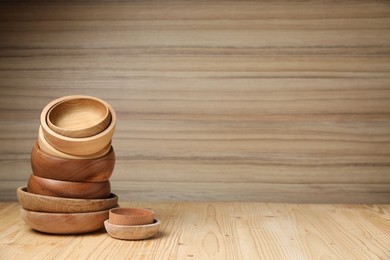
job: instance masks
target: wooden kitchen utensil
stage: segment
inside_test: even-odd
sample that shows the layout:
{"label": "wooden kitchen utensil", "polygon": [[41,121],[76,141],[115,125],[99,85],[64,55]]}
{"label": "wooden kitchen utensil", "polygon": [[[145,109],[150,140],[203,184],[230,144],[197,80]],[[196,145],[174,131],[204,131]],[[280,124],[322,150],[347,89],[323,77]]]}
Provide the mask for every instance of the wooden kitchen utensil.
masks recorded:
{"label": "wooden kitchen utensil", "polygon": [[112,174],[115,164],[115,154],[112,146],[109,153],[99,158],[91,159],[68,159],[58,158],[45,153],[40,149],[37,142],[32,149],[31,158],[31,166],[35,176],[57,180],[80,182],[104,182],[108,180]]}
{"label": "wooden kitchen utensil", "polygon": [[103,101],[99,99],[90,97],[81,97],[79,98],[67,99],[52,106],[47,115],[47,122],[50,128],[55,132],[61,135],[69,137],[90,137],[98,134],[109,126],[111,119],[110,111]]}
{"label": "wooden kitchen utensil", "polygon": [[27,225],[36,230],[47,233],[56,234],[74,234],[91,232],[99,229],[104,226],[104,222],[108,217],[108,210],[92,212],[82,213],[52,213],[31,211],[21,208],[21,218],[25,221]]}
{"label": "wooden kitchen utensil", "polygon": [[116,208],[109,211],[109,221],[111,224],[120,225],[144,225],[153,223],[155,213],[151,210],[138,208]]}
{"label": "wooden kitchen utensil", "polygon": [[114,208],[118,206],[118,198],[116,195],[111,193],[109,197],[105,199],[80,199],[64,198],[41,195],[27,192],[27,187],[19,187],[17,190],[17,197],[22,207],[28,210],[33,211],[47,212],[58,213],[73,213],[92,212],[97,211],[108,210]]}
{"label": "wooden kitchen utensil", "polygon": [[131,226],[125,225],[119,225],[111,224],[108,220],[104,221],[104,225],[108,234],[114,238],[126,240],[140,240],[155,237],[158,232],[160,225],[160,220],[156,219],[155,219],[152,224],[142,225],[135,225]]}
{"label": "wooden kitchen utensil", "polygon": [[99,158],[105,155],[110,151],[111,147],[111,142],[108,143],[106,147],[105,147],[100,151],[94,154],[89,155],[79,156],[68,154],[60,151],[55,148],[48,143],[43,134],[43,131],[41,125],[39,128],[38,141],[38,145],[40,149],[40,150],[49,155],[60,158],[69,159],[90,159]]}
{"label": "wooden kitchen utensil", "polygon": [[55,100],[51,102],[43,109],[40,117],[40,121],[44,137],[49,144],[58,150],[68,154],[81,156],[94,154],[100,151],[110,143],[115,130],[116,122],[116,116],[115,112],[106,102],[102,101],[109,110],[111,115],[111,121],[109,125],[105,130],[98,134],[93,136],[80,138],[69,137],[61,135],[55,132],[48,126],[47,121],[47,115],[51,108],[57,104],[68,100],[84,98],[85,96],[74,95],[76,96],[66,96]]}
{"label": "wooden kitchen utensil", "polygon": [[67,198],[90,199],[102,199],[110,197],[110,181],[102,182],[76,182],[62,181],[39,177],[31,174],[28,182],[27,189],[28,192],[43,195],[50,196]]}

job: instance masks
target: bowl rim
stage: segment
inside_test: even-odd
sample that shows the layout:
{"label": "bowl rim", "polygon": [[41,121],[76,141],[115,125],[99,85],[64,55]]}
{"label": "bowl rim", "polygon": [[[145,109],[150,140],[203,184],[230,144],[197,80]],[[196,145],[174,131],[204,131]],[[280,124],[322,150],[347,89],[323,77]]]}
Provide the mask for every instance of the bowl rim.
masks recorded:
{"label": "bowl rim", "polygon": [[[83,137],[77,132],[83,132],[94,129],[96,126],[104,125],[104,129],[93,135],[95,135],[103,131],[110,125],[111,121],[111,115],[110,110],[107,105],[101,99],[87,96],[83,97],[63,100],[55,104],[48,110],[46,118],[47,123],[49,127],[55,132],[64,136],[79,138]],[[61,127],[57,125],[52,121],[50,116],[53,111],[61,105],[68,102],[72,101],[75,100],[87,100],[92,101],[100,105],[104,108],[105,112],[99,120],[95,122],[91,125],[83,128],[83,127],[73,129],[69,128]],[[72,136],[66,135],[64,133],[68,134],[72,134]],[[84,136],[85,138],[89,136]]]}
{"label": "bowl rim", "polygon": [[85,212],[46,212],[29,210],[22,207],[20,209],[29,213],[29,214],[40,215],[48,215],[57,217],[70,216],[80,216],[80,215],[84,216],[101,214],[105,213],[109,211],[108,209],[104,210],[95,211]]}

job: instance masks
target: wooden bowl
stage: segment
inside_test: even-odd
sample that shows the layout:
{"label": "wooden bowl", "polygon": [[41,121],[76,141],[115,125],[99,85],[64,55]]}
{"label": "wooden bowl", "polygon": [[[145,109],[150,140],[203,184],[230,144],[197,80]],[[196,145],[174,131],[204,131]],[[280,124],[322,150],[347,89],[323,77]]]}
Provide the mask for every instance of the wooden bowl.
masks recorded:
{"label": "wooden bowl", "polygon": [[41,125],[39,128],[38,141],[38,143],[40,150],[49,155],[51,155],[55,157],[66,159],[76,159],[74,160],[81,159],[90,159],[99,158],[105,155],[110,151],[111,147],[111,143],[110,141],[106,147],[105,147],[100,151],[94,154],[82,156],[71,155],[66,153],[64,153],[56,149],[48,143],[43,134],[43,131]]}
{"label": "wooden bowl", "polygon": [[47,233],[56,234],[75,234],[92,232],[101,228],[104,226],[104,222],[108,217],[108,210],[98,211],[94,212],[80,213],[52,213],[31,211],[21,208],[21,216],[25,223],[33,229],[43,232]]}
{"label": "wooden bowl", "polygon": [[160,220],[156,219],[155,219],[152,224],[142,225],[126,226],[128,225],[116,225],[109,222],[109,220],[105,220],[104,223],[106,230],[111,237],[119,239],[128,240],[140,240],[155,237],[158,232],[160,225]]}
{"label": "wooden bowl", "polygon": [[28,182],[27,189],[28,192],[36,194],[49,196],[66,198],[89,199],[104,199],[110,196],[110,181],[102,182],[76,182],[60,181],[51,179],[43,178],[31,174]]}
{"label": "wooden bowl", "polygon": [[102,157],[94,159],[84,159],[82,160],[58,158],[47,154],[41,151],[37,143],[36,142],[32,149],[31,158],[31,166],[35,176],[57,180],[80,182],[104,182],[108,180],[112,174],[115,164],[115,154],[113,149],[111,146],[110,152]]}
{"label": "wooden bowl", "polygon": [[109,221],[111,224],[118,225],[144,225],[153,223],[154,219],[154,213],[152,210],[137,208],[116,208],[109,211]]}
{"label": "wooden bowl", "polygon": [[100,99],[87,97],[83,97],[81,98],[77,98],[65,100],[54,105],[49,111],[47,115],[47,122],[49,127],[55,132],[61,135],[69,137],[90,137],[98,134],[109,126],[111,119],[110,112],[107,106]]}
{"label": "wooden bowl", "polygon": [[94,154],[102,150],[110,143],[115,130],[116,122],[116,116],[115,112],[106,102],[102,101],[109,110],[111,115],[111,121],[109,125],[105,130],[98,134],[93,136],[88,137],[78,138],[63,136],[55,132],[48,126],[47,121],[47,115],[50,109],[55,105],[66,100],[83,98],[87,97],[93,99],[93,97],[83,96],[76,95],[78,96],[66,96],[55,100],[49,103],[43,110],[40,117],[40,121],[42,128],[43,134],[47,142],[52,146],[58,150],[68,154],[81,156]]}
{"label": "wooden bowl", "polygon": [[17,190],[17,197],[19,201],[23,208],[32,211],[46,212],[59,213],[73,213],[92,212],[97,211],[108,210],[113,208],[118,207],[118,197],[114,194],[111,193],[107,199],[74,199],[54,197],[35,194],[27,192],[27,187],[19,187]]}

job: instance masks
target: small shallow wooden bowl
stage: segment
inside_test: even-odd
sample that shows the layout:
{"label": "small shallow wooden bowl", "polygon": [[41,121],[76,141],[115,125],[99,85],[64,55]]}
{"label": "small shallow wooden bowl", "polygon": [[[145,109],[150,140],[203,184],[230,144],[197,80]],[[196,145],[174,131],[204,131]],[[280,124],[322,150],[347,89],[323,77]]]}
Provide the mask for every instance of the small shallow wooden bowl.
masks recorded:
{"label": "small shallow wooden bowl", "polygon": [[22,207],[28,210],[33,211],[45,212],[60,213],[73,213],[92,212],[97,211],[108,210],[113,208],[118,207],[118,199],[117,195],[111,193],[107,199],[77,199],[63,198],[48,196],[40,195],[27,192],[27,187],[19,187],[17,190],[17,197]]}
{"label": "small shallow wooden bowl", "polygon": [[32,148],[31,157],[31,166],[35,176],[57,180],[80,182],[104,182],[108,180],[112,174],[115,164],[115,154],[112,146],[109,153],[100,158],[92,159],[82,159],[84,160],[58,158],[47,154],[40,150],[37,142]]}
{"label": "small shallow wooden bowl", "polygon": [[110,112],[107,106],[100,99],[87,97],[83,97],[81,98],[77,98],[65,100],[54,105],[49,111],[47,115],[47,122],[49,127],[55,132],[63,136],[80,138],[93,136],[98,134],[109,126],[111,119]]}
{"label": "small shallow wooden bowl", "polygon": [[31,211],[21,208],[21,216],[25,223],[33,229],[37,230],[41,232],[49,233],[54,234],[75,234],[92,232],[101,228],[104,226],[104,222],[108,217],[108,210],[92,212],[82,213],[55,213],[41,212]]}
{"label": "small shallow wooden bowl", "polygon": [[55,148],[48,143],[43,134],[43,132],[42,127],[39,127],[38,142],[38,143],[40,150],[49,155],[51,155],[55,157],[66,159],[76,159],[74,160],[83,159],[90,159],[99,158],[105,155],[110,151],[111,147],[111,142],[108,143],[106,147],[105,147],[100,151],[94,154],[89,155],[79,156],[68,154],[60,151]]}
{"label": "small shallow wooden bowl", "polygon": [[47,142],[56,149],[62,152],[73,155],[82,156],[94,154],[102,150],[110,143],[115,130],[116,122],[116,116],[115,112],[110,105],[100,99],[109,110],[111,115],[111,120],[109,126],[104,130],[98,134],[93,136],[80,138],[71,137],[63,136],[55,132],[48,126],[47,121],[47,115],[50,109],[55,105],[61,102],[74,99],[87,98],[94,99],[93,97],[76,95],[77,96],[66,96],[55,100],[51,102],[43,109],[40,117],[40,121],[42,128],[43,134]]}
{"label": "small shallow wooden bowl", "polygon": [[118,225],[144,225],[153,223],[155,214],[152,210],[137,208],[116,208],[109,211],[109,221],[111,224]]}
{"label": "small shallow wooden bowl", "polygon": [[60,181],[46,178],[42,178],[31,174],[28,182],[27,189],[28,192],[36,194],[49,196],[66,198],[89,199],[104,199],[109,197],[111,193],[110,190],[110,181],[102,182],[78,182]]}
{"label": "small shallow wooden bowl", "polygon": [[132,226],[124,225],[115,225],[109,222],[109,220],[104,221],[104,225],[109,235],[114,238],[126,240],[141,240],[151,238],[156,236],[158,232],[160,225],[160,220],[156,219],[155,219],[152,224],[142,225],[136,225]]}

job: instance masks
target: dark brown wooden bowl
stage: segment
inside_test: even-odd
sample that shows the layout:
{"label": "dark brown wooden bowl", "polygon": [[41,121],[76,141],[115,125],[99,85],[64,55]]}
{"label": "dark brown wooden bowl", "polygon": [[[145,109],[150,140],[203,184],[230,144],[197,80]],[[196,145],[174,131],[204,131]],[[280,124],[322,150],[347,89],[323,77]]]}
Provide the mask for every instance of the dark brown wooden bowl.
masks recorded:
{"label": "dark brown wooden bowl", "polygon": [[35,176],[57,180],[79,182],[104,182],[108,180],[112,174],[115,164],[115,154],[113,148],[111,147],[110,151],[105,155],[99,158],[93,159],[67,159],[59,158],[46,154],[41,150],[36,142],[32,149],[31,158],[31,166]]}
{"label": "dark brown wooden bowl", "polygon": [[31,175],[28,182],[27,191],[31,193],[49,196],[67,198],[90,199],[102,199],[110,197],[110,181],[102,182],[76,182],[62,181],[39,177],[32,174]]}

